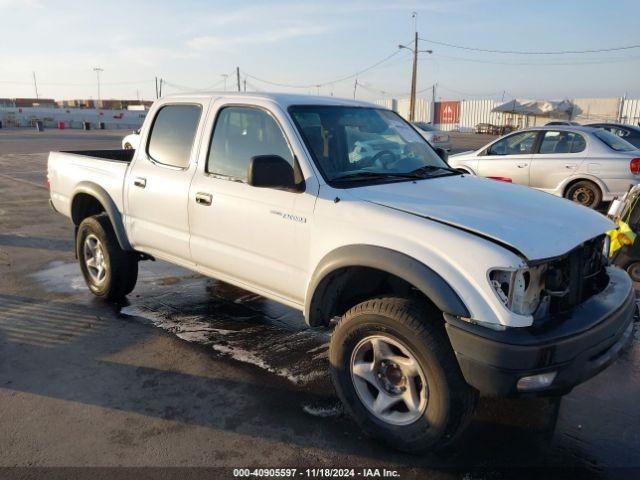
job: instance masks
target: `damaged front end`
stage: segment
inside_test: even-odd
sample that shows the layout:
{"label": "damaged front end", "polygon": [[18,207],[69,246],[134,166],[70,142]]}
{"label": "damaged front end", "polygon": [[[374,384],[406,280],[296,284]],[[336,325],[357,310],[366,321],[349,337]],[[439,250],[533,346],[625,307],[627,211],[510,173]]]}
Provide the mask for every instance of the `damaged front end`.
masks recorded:
{"label": "damaged front end", "polygon": [[561,257],[528,263],[527,267],[516,270],[507,270],[495,269],[490,271],[488,275],[491,286],[502,303],[511,311],[520,315],[531,315],[537,323],[550,316],[568,311],[604,289],[609,281],[606,271],[607,259],[603,252],[605,247],[605,235],[601,235],[580,245]]}

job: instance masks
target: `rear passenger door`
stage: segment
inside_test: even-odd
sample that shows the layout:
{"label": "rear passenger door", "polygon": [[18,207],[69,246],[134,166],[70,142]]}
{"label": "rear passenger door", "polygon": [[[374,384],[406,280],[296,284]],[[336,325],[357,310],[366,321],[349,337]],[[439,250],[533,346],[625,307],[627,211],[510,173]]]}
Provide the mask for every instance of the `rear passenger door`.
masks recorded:
{"label": "rear passenger door", "polygon": [[573,175],[580,169],[585,157],[587,144],[583,135],[577,132],[560,130],[548,130],[541,133],[541,138],[539,146],[533,156],[530,177],[531,186],[547,191],[556,191],[565,179]]}
{"label": "rear passenger door", "polygon": [[171,103],[160,105],[156,111],[151,127],[147,131],[136,152],[136,157],[126,178],[125,191],[128,233],[132,244],[138,250],[163,258],[181,263],[191,260],[189,245],[188,196],[191,181],[196,168],[197,149],[200,120],[205,116],[208,99],[201,102]]}
{"label": "rear passenger door", "polygon": [[486,177],[500,177],[508,180],[514,183],[525,185],[529,185],[529,173],[533,149],[538,135],[538,131],[525,131],[511,134],[499,140],[491,145],[483,152],[478,157],[478,175]]}

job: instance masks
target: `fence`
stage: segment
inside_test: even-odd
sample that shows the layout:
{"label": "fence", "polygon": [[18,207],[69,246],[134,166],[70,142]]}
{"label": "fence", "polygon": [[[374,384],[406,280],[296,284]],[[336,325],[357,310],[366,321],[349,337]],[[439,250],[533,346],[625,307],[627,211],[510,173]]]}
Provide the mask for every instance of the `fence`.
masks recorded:
{"label": "fence", "polygon": [[99,124],[103,123],[106,129],[135,129],[141,126],[147,113],[147,111],[92,109],[68,108],[25,107],[0,107],[0,119],[3,127],[29,127],[35,125],[36,121],[41,121],[46,128],[56,128],[62,122],[65,128],[82,128],[85,122],[89,122],[92,128],[98,128]]}
{"label": "fence", "polygon": [[[570,100],[574,107],[570,115],[562,118],[552,118],[548,117],[492,112],[494,108],[502,103],[498,101],[489,99],[434,102],[424,99],[416,99],[415,121],[432,122],[436,128],[445,131],[473,132],[478,123],[488,123],[496,125],[512,125],[520,128],[543,125],[552,120],[573,120],[580,123],[609,122],[624,123],[637,125],[640,121],[640,99],[615,98],[578,98]],[[408,119],[409,115],[409,99],[388,99],[376,101],[376,104],[395,110],[402,116]]]}

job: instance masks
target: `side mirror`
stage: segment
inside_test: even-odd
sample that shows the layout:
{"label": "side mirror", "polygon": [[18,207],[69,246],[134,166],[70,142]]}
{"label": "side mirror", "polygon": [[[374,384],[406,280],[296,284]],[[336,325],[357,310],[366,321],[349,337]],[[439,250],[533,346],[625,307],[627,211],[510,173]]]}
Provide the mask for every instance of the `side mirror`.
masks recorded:
{"label": "side mirror", "polygon": [[442,148],[435,148],[435,150],[437,154],[444,162],[448,164],[448,153]]}
{"label": "side mirror", "polygon": [[248,184],[255,187],[269,188],[291,190],[296,188],[294,177],[294,170],[290,163],[283,158],[277,155],[261,155],[250,158],[248,169]]}

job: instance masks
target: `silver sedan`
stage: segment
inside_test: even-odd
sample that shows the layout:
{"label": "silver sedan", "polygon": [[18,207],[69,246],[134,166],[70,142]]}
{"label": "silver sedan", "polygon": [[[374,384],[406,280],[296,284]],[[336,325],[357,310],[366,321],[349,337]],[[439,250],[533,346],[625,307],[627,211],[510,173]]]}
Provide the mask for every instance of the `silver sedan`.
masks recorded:
{"label": "silver sedan", "polygon": [[464,172],[529,186],[559,196],[564,197],[591,208],[597,208],[601,202],[610,200],[625,193],[630,186],[640,183],[640,151],[621,138],[605,130],[576,126],[547,126],[521,130],[502,137],[475,151],[465,152],[450,156],[449,163],[452,167]]}

